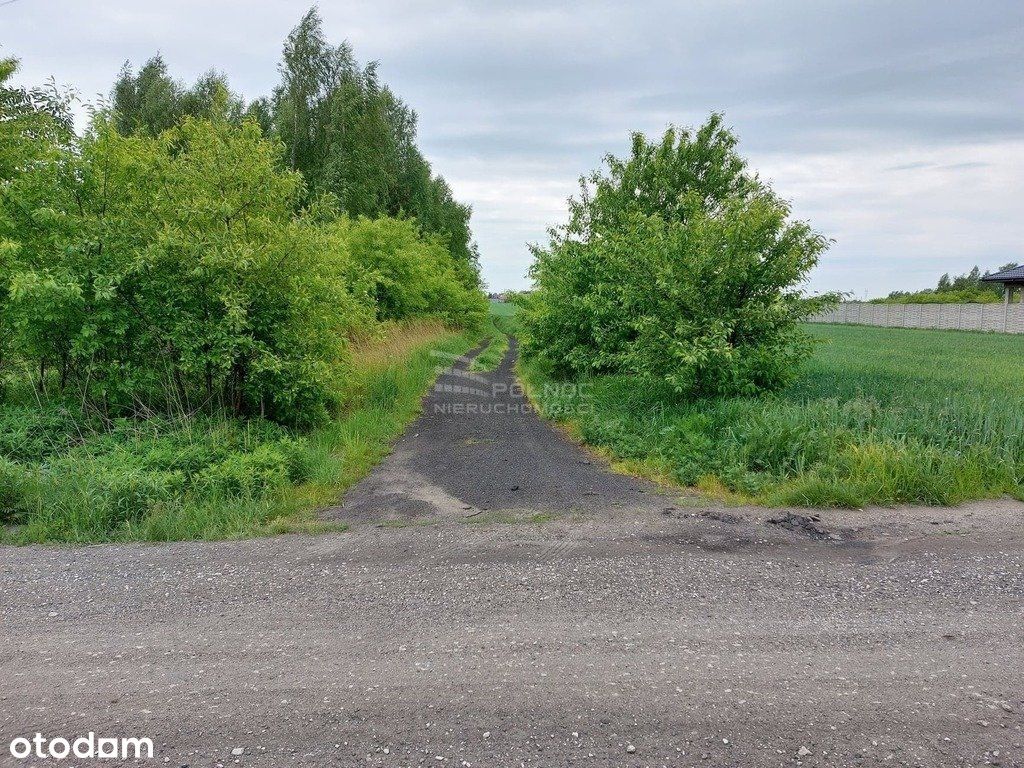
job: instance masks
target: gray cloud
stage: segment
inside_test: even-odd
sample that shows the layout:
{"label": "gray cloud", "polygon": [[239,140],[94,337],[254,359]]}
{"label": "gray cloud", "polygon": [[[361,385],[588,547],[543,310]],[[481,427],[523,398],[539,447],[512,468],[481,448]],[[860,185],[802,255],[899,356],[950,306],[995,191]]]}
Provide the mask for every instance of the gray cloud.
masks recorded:
{"label": "gray cloud", "polygon": [[[545,227],[563,220],[565,198],[575,191],[577,177],[597,166],[604,152],[625,152],[630,131],[660,132],[668,123],[694,124],[713,110],[724,111],[751,163],[807,219],[837,241],[812,280],[812,288],[878,293],[932,284],[939,273],[1024,259],[1024,230],[1019,211],[1024,192],[1024,6],[1017,0],[985,2],[751,2],[700,0],[689,2],[459,2],[443,4],[394,0],[365,3],[324,1],[320,4],[327,31],[335,39],[349,38],[361,60],[379,59],[383,78],[420,113],[421,144],[435,166],[474,209],[485,274],[493,287],[523,287],[529,258],[524,242],[544,239]],[[106,91],[123,59],[142,60],[159,48],[179,76],[193,78],[212,66],[227,72],[236,88],[252,98],[272,88],[282,39],[305,8],[292,2],[246,3],[228,0],[212,4],[191,0],[157,6],[118,0],[85,4],[67,0],[21,0],[0,9],[4,51],[23,58],[25,81],[38,81],[51,74],[89,94]]]}

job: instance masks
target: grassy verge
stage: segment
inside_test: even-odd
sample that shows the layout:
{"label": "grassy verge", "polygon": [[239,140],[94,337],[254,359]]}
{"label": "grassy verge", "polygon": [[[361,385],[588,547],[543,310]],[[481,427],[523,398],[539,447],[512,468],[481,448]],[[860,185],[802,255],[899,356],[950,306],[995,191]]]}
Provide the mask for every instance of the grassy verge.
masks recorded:
{"label": "grassy verge", "polygon": [[921,503],[943,505],[1007,494],[1024,500],[1024,378],[1019,374],[1023,340],[1014,336],[845,326],[812,326],[807,329],[823,343],[790,388],[769,397],[716,399],[680,402],[663,383],[610,375],[572,383],[556,382],[532,364],[522,363],[520,372],[543,414],[567,424],[582,439],[643,472],[668,476],[676,482],[740,500],[775,505],[858,507],[870,504]]}
{"label": "grassy verge", "polygon": [[418,413],[422,393],[435,375],[438,360],[465,352],[478,338],[455,334],[434,323],[422,322],[393,328],[387,337],[355,347],[354,373],[344,413],[319,429],[298,434],[261,420],[243,421],[212,417],[158,418],[101,425],[59,406],[31,405],[5,409],[0,416],[0,519],[8,524],[0,529],[0,541],[9,543],[216,539],[331,528],[317,518],[316,509],[333,502],[387,453],[390,443]]}
{"label": "grassy verge", "polygon": [[473,361],[470,370],[480,372],[494,370],[505,356],[508,350],[508,337],[514,330],[514,306],[501,302],[491,301],[490,312],[486,329],[488,345]]}

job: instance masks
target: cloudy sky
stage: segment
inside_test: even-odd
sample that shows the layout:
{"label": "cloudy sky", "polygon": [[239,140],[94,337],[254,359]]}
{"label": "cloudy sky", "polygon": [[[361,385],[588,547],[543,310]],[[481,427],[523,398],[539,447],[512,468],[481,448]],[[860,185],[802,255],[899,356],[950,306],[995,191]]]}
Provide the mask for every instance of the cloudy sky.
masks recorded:
{"label": "cloudy sky", "polygon": [[[794,205],[794,211],[836,241],[811,280],[811,289],[852,291],[859,296],[932,286],[940,273],[1024,260],[1024,4],[1019,0],[865,2],[696,0],[673,2],[439,2],[323,0],[319,5],[330,38],[350,40],[360,61],[379,60],[382,77],[420,114],[420,144],[435,168],[449,179],[459,198],[472,204],[485,276],[493,289],[525,287],[529,241],[544,240],[546,227],[565,219],[565,199],[575,191],[578,177],[598,165],[603,154],[625,152],[630,130],[658,133],[669,123],[695,125],[714,110],[724,112],[752,166]],[[282,39],[307,7],[304,3],[229,0],[144,3],[137,0],[0,0],[0,54],[22,58],[22,82],[38,83],[51,75],[89,97],[106,92],[123,61],[139,63],[159,49],[176,75],[189,81],[213,66],[227,73],[235,89],[250,98],[267,93],[274,84]]]}

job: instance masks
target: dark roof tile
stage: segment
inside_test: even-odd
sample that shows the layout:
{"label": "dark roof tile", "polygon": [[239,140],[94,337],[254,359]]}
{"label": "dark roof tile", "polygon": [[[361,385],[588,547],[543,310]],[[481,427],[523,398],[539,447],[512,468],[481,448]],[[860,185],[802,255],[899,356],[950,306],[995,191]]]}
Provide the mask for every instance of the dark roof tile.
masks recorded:
{"label": "dark roof tile", "polygon": [[982,281],[991,282],[1020,281],[1024,281],[1024,265],[1007,270],[986,275],[981,278]]}

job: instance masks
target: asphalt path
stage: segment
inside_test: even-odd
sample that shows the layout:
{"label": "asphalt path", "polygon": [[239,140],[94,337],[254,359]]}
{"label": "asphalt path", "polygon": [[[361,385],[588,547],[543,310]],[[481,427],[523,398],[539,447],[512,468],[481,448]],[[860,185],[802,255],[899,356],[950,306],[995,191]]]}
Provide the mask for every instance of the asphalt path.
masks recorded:
{"label": "asphalt path", "polygon": [[455,361],[439,360],[439,366],[445,368],[424,401],[422,415],[396,444],[391,455],[347,496],[343,504],[327,512],[329,517],[352,522],[382,521],[415,522],[473,516],[503,517],[544,514],[593,513],[612,509],[665,507],[673,501],[659,498],[660,490],[652,484],[608,471],[604,465],[543,421],[535,412],[514,374],[516,340],[511,338],[509,352],[494,372],[478,373],[469,371],[470,356]]}

